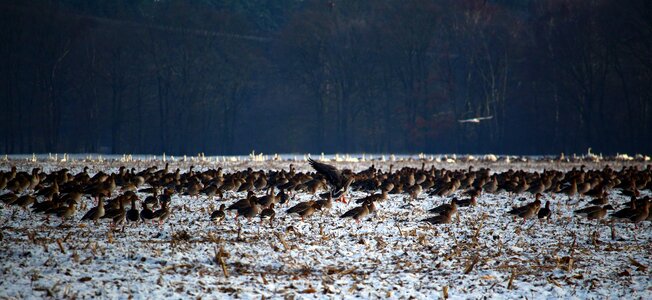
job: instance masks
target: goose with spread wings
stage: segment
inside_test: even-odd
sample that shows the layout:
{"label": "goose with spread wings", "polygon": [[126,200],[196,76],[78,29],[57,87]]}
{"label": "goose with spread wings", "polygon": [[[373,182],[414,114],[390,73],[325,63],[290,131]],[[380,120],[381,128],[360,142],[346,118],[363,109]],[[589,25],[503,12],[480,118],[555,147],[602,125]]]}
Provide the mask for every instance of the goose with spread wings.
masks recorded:
{"label": "goose with spread wings", "polygon": [[324,176],[331,187],[330,192],[333,198],[337,198],[342,202],[346,203],[345,193],[346,193],[350,185],[353,183],[354,179],[352,176],[348,176],[334,166],[318,162],[309,158],[308,160],[313,169],[318,173]]}
{"label": "goose with spread wings", "polygon": [[480,123],[480,122],[485,120],[489,120],[493,118],[493,116],[486,116],[484,117],[478,117],[467,119],[458,120],[459,123],[476,123],[474,124]]}

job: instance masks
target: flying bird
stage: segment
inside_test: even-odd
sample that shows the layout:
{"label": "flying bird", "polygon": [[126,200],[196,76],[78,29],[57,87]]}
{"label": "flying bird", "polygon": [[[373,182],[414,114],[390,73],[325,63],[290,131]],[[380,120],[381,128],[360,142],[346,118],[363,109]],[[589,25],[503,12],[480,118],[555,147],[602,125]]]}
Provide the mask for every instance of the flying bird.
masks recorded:
{"label": "flying bird", "polygon": [[489,120],[493,118],[493,116],[488,116],[484,117],[474,117],[476,118],[458,120],[459,123],[475,123],[475,124],[479,123],[484,120]]}
{"label": "flying bird", "polygon": [[331,187],[330,192],[333,198],[339,198],[341,201],[346,203],[345,193],[346,193],[349,187],[354,180],[353,176],[348,176],[334,166],[318,162],[313,160],[309,158],[309,162],[315,171],[325,177]]}

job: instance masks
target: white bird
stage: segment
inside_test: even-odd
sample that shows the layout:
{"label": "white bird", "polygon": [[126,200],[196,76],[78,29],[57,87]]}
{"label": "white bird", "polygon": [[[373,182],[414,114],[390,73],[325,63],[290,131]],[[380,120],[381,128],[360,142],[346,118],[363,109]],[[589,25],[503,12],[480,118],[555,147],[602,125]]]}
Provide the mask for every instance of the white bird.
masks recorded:
{"label": "white bird", "polygon": [[468,119],[458,120],[459,123],[480,123],[480,121],[484,120],[488,120],[493,118],[493,116],[488,116],[486,117],[479,117]]}

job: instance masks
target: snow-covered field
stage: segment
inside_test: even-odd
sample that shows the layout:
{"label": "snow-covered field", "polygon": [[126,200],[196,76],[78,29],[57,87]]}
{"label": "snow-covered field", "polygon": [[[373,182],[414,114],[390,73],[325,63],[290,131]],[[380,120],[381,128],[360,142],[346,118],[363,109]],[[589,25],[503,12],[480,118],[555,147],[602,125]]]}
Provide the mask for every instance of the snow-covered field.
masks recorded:
{"label": "snow-covered field", "polygon": [[[553,218],[548,222],[515,220],[505,212],[534,198],[528,193],[514,196],[504,193],[482,194],[476,207],[460,208],[459,217],[450,224],[432,225],[419,221],[430,215],[427,210],[451,199],[422,194],[419,199],[408,204],[406,195],[390,195],[390,199],[378,206],[378,212],[359,224],[338,216],[356,204],[337,203],[329,213],[315,215],[303,221],[279,208],[274,228],[241,218],[237,223],[231,214],[220,224],[211,223],[208,215],[222,203],[202,196],[197,198],[175,194],[172,199],[172,217],[161,226],[141,224],[111,231],[106,220],[99,225],[79,221],[84,211],[78,211],[75,220],[61,227],[58,220],[45,223],[42,216],[11,207],[0,206],[0,298],[118,298],[155,299],[178,298],[405,298],[428,299],[447,297],[453,299],[484,298],[594,298],[652,299],[652,223],[643,221],[635,233],[633,224],[616,223],[612,229],[608,225],[573,216],[572,210],[585,206],[586,200],[568,204],[564,197],[545,194],[542,201],[552,200]],[[427,167],[458,169],[488,167],[497,172],[511,168],[538,171],[551,168],[565,170],[582,165],[600,170],[607,163],[615,169],[623,165],[638,165],[643,169],[647,163],[639,161],[578,162],[528,161],[442,161],[426,161]],[[89,165],[91,172],[114,172],[122,165],[140,170],[154,164],[163,167],[163,161],[77,160],[56,161],[44,159],[34,161],[28,159],[0,161],[0,170],[7,171],[12,164],[25,172],[38,165],[47,172],[66,167],[74,174]],[[192,164],[199,171],[220,166],[227,172],[246,169],[288,169],[291,162],[298,170],[309,171],[309,165],[303,161],[243,161],[172,161],[170,167],[185,170]],[[416,160],[341,162],[335,165],[360,171],[373,164],[385,170],[393,163],[395,170],[406,165],[420,167],[422,161]],[[615,192],[610,195],[611,204],[622,203],[630,199]],[[244,197],[244,193],[225,195],[227,205]],[[298,194],[291,204],[310,199],[312,195]],[[352,199],[362,198],[367,193],[352,192]],[[87,209],[93,206],[92,199],[84,199]]]}

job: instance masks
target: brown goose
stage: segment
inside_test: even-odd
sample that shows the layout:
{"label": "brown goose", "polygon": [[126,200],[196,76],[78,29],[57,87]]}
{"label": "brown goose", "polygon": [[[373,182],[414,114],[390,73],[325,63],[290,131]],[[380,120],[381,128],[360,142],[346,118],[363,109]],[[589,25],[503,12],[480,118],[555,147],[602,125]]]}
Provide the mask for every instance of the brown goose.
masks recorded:
{"label": "brown goose", "polygon": [[317,204],[316,203],[302,211],[298,212],[298,214],[301,218],[302,222],[303,221],[313,215],[317,208]]}
{"label": "brown goose", "polygon": [[525,210],[519,213],[518,216],[522,218],[523,218],[523,222],[524,224],[527,219],[531,218],[536,215],[540,207],[540,204],[537,204],[529,206],[526,210]]}
{"label": "brown goose", "polygon": [[539,199],[541,196],[541,194],[536,194],[536,200],[523,206],[514,208],[512,210],[508,211],[508,214],[510,214],[523,218],[523,223],[527,219],[532,217],[537,214],[538,211],[541,205],[541,201]]}
{"label": "brown goose", "polygon": [[618,220],[622,220],[631,222],[635,224],[635,228],[638,229],[637,224],[642,221],[647,219],[649,214],[649,210],[651,203],[648,201],[646,201],[639,207],[636,206],[636,202],[632,202],[631,207],[623,209],[611,215],[611,217]]}
{"label": "brown goose", "polygon": [[444,213],[435,216],[424,219],[421,221],[426,222],[434,225],[439,224],[446,224],[451,223],[452,219],[452,214],[450,213]]}
{"label": "brown goose", "polygon": [[356,201],[357,204],[360,204],[368,201],[373,202],[380,202],[384,201],[388,199],[388,191],[384,190],[379,194],[373,194],[357,200]]}
{"label": "brown goose", "polygon": [[118,203],[118,208],[106,209],[105,210],[105,214],[100,218],[108,218],[112,219],[112,226],[116,227],[115,226],[123,224],[125,219],[126,213],[125,207],[124,206],[123,201],[117,201]]}
{"label": "brown goose", "polygon": [[261,209],[261,207],[258,203],[255,197],[250,199],[250,201],[249,206],[247,206],[241,207],[237,209],[236,220],[237,220],[239,216],[243,216],[249,220],[249,221],[260,213]]}
{"label": "brown goose", "polygon": [[575,214],[579,216],[586,217],[590,214],[603,209],[603,207],[598,205],[594,206],[591,206],[580,209],[574,211]]}
{"label": "brown goose", "polygon": [[20,197],[15,194],[16,193],[10,192],[0,196],[0,200],[6,205],[11,205]]}
{"label": "brown goose", "polygon": [[138,189],[135,183],[129,182],[127,182],[122,185],[120,190],[123,192],[130,191],[134,192],[138,190]]}
{"label": "brown goose", "polygon": [[257,202],[257,199],[253,192],[254,191],[249,191],[246,198],[242,199],[239,200],[235,202],[227,207],[227,210],[234,210],[238,211],[238,210],[246,207],[250,207],[252,202]]}
{"label": "brown goose", "polygon": [[20,194],[28,188],[30,184],[30,182],[26,177],[22,176],[16,176],[16,177],[8,182],[7,185],[6,189],[7,189],[16,194]]}
{"label": "brown goose", "polygon": [[569,200],[574,197],[578,190],[577,185],[577,183],[575,179],[573,179],[570,186],[568,186],[562,189],[560,192],[568,196],[569,198]]}
{"label": "brown goose", "polygon": [[140,218],[139,212],[137,208],[136,207],[136,198],[132,198],[131,201],[131,209],[126,212],[126,219],[131,222],[136,223]]}
{"label": "brown goose", "polygon": [[456,205],[459,207],[465,207],[472,206],[476,206],[477,204],[476,196],[474,195],[470,197],[472,198],[467,199],[463,199],[459,200],[455,199],[456,201]]}
{"label": "brown goose", "polygon": [[237,191],[237,190],[239,187],[239,181],[235,180],[235,178],[231,178],[230,180],[226,181],[221,185],[219,189],[223,192],[232,191]]}
{"label": "brown goose", "polygon": [[161,208],[153,212],[153,220],[158,221],[159,227],[160,227],[165,220],[170,216],[169,202],[162,202],[161,207]]}
{"label": "brown goose", "polygon": [[261,211],[259,216],[260,218],[261,225],[264,220],[269,220],[270,226],[271,228],[273,225],[273,221],[275,217],[274,205],[273,201],[269,206]]}
{"label": "brown goose", "polygon": [[606,192],[605,188],[605,184],[598,184],[597,186],[590,190],[584,193],[584,195],[594,197],[600,197]]}
{"label": "brown goose", "polygon": [[407,191],[410,196],[411,201],[412,200],[416,200],[423,190],[422,186],[419,184],[415,184],[407,188]]}
{"label": "brown goose", "polygon": [[339,217],[342,218],[350,218],[355,219],[356,223],[360,223],[361,218],[362,219],[370,213],[369,207],[371,204],[370,202],[366,202],[361,205],[362,206],[356,207],[354,208],[344,213],[344,214]]}
{"label": "brown goose", "polygon": [[517,215],[526,210],[531,206],[539,206],[539,208],[541,204],[540,197],[543,195],[541,194],[536,194],[535,199],[535,201],[531,202],[519,207],[515,207],[511,209],[511,210],[506,213],[510,214]]}
{"label": "brown goose", "polygon": [[652,204],[648,199],[642,206],[629,220],[635,224],[635,228],[638,228],[636,224],[647,219],[650,214],[650,207]]}
{"label": "brown goose", "polygon": [[85,190],[84,189],[84,193],[91,195],[93,198],[97,199],[101,196],[102,197],[110,197],[111,195],[111,189],[103,184],[99,184],[97,185],[89,188]]}
{"label": "brown goose", "polygon": [[583,182],[583,183],[577,185],[577,193],[582,196],[591,190],[591,183],[587,182]]}
{"label": "brown goose", "polygon": [[98,204],[97,206],[92,208],[83,216],[81,220],[91,220],[95,223],[97,224],[99,219],[104,216],[105,212],[104,205],[104,198],[101,194],[99,197]]}
{"label": "brown goose", "polygon": [[225,209],[225,204],[221,204],[219,209],[212,212],[210,217],[211,221],[218,223],[220,223],[224,220],[226,216],[224,211]]}
{"label": "brown goose", "polygon": [[493,175],[491,180],[487,183],[482,186],[483,190],[488,193],[496,193],[498,189],[498,185],[497,176],[495,175]]}
{"label": "brown goose", "polygon": [[309,194],[314,195],[319,191],[327,188],[327,186],[326,182],[322,179],[314,179],[305,183],[304,191],[305,189]]}
{"label": "brown goose", "polygon": [[476,188],[471,188],[466,191],[465,190],[465,195],[466,195],[470,197],[475,198],[480,197],[480,194],[481,196],[483,190],[481,189],[483,188],[480,187]]}
{"label": "brown goose", "polygon": [[314,206],[316,202],[313,200],[309,200],[311,201],[302,202],[297,204],[290,208],[286,210],[286,213],[290,214],[293,213],[297,213],[302,211],[310,207]]}
{"label": "brown goose", "polygon": [[539,210],[537,215],[540,220],[547,220],[551,217],[550,201],[547,201],[545,207],[540,209]]}
{"label": "brown goose", "polygon": [[630,199],[630,201],[624,203],[624,205],[626,205],[631,206],[631,202],[635,202],[636,207],[642,207],[647,200],[648,202],[650,198],[651,197],[647,196],[643,198],[639,199],[638,200],[636,196],[631,196]]}
{"label": "brown goose", "polygon": [[428,212],[433,213],[444,214],[448,214],[452,215],[456,213],[457,211],[457,198],[453,198],[449,204],[443,204],[432,209],[428,210]]}
{"label": "brown goose", "polygon": [[600,196],[590,201],[590,204],[597,205],[607,205],[608,203],[607,195],[606,192],[602,192]]}
{"label": "brown goose", "polygon": [[198,182],[193,182],[188,185],[184,194],[184,195],[188,195],[192,197],[198,198],[199,194],[203,188],[202,184]]}
{"label": "brown goose", "polygon": [[531,193],[532,194],[543,193],[546,189],[546,187],[543,181],[541,180],[540,180],[535,183],[533,183],[527,191]]}
{"label": "brown goose", "polygon": [[64,201],[66,202],[73,201],[77,203],[77,204],[81,203],[81,201],[83,196],[84,195],[80,192],[73,191],[66,194],[61,197],[60,201]]}
{"label": "brown goose", "polygon": [[271,187],[270,187],[266,195],[262,197],[258,198],[258,202],[263,208],[267,208],[271,205],[278,202],[278,198],[274,195],[274,190],[273,186]]}
{"label": "brown goose", "polygon": [[154,190],[153,194],[146,197],[145,198],[143,202],[143,204],[147,205],[149,207],[155,208],[159,207],[159,203],[158,190]]}
{"label": "brown goose", "polygon": [[27,206],[29,206],[33,204],[38,200],[35,199],[37,198],[32,195],[27,194],[20,197],[14,202],[11,204],[13,205],[21,207],[23,209],[27,209]]}
{"label": "brown goose", "polygon": [[609,210],[613,210],[613,207],[610,205],[605,205],[599,209],[592,212],[587,213],[586,216],[588,220],[600,220],[604,218],[607,214],[608,209]]}
{"label": "brown goose", "polygon": [[317,204],[315,201],[311,200],[310,201],[298,203],[298,204],[294,206],[287,210],[286,211],[287,214],[297,213],[300,217],[301,216],[302,221],[307,217],[309,217],[315,212]]}
{"label": "brown goose", "polygon": [[519,183],[512,191],[512,192],[516,194],[520,194],[526,191],[530,188],[530,186],[526,179],[522,179]]}
{"label": "brown goose", "polygon": [[381,188],[382,191],[391,192],[394,188],[394,183],[388,180],[386,180],[382,183]]}
{"label": "brown goose", "polygon": [[49,196],[55,193],[59,193],[60,191],[60,189],[58,183],[55,181],[52,185],[46,188],[44,188],[38,191],[39,192],[35,195],[42,196]]}
{"label": "brown goose", "polygon": [[38,213],[40,212],[44,212],[54,207],[59,207],[64,201],[63,202],[63,197],[59,197],[59,195],[58,194],[54,194],[52,198],[42,202],[34,203],[31,208],[32,208],[32,212]]}
{"label": "brown goose", "polygon": [[221,199],[223,198],[222,192],[218,189],[217,185],[213,184],[210,185],[202,190],[202,193],[206,195],[209,199],[213,199],[216,195]]}
{"label": "brown goose", "polygon": [[254,183],[254,188],[257,190],[262,190],[267,187],[268,183],[268,182],[264,174],[263,174],[257,178]]}
{"label": "brown goose", "polygon": [[354,177],[346,175],[335,167],[331,165],[326,164],[315,161],[309,158],[309,162],[313,169],[318,173],[324,176],[330,185],[331,187],[331,192],[333,197],[339,198],[342,202],[346,203],[346,199],[345,195],[348,190],[350,185],[354,182]]}
{"label": "brown goose", "polygon": [[627,207],[615,212],[610,215],[613,219],[621,220],[628,220],[631,216],[635,214],[637,210],[636,203],[635,201],[630,201],[629,203],[629,207]]}
{"label": "brown goose", "polygon": [[289,202],[290,197],[289,196],[285,191],[284,189],[280,189],[276,196],[279,201],[280,204],[284,204]]}
{"label": "brown goose", "polygon": [[142,205],[142,210],[141,210],[139,215],[141,219],[144,223],[147,223],[148,220],[152,220],[154,218],[154,214],[152,210],[150,209],[148,205],[143,202]]}
{"label": "brown goose", "polygon": [[316,207],[322,212],[322,216],[325,212],[329,212],[333,205],[333,202],[332,197],[329,192],[328,198],[325,200],[317,200],[316,203]]}
{"label": "brown goose", "polygon": [[61,218],[62,222],[62,224],[73,217],[76,211],[76,204],[77,203],[73,202],[67,206],[61,207],[56,213],[57,216]]}

